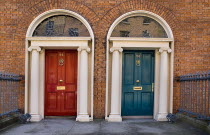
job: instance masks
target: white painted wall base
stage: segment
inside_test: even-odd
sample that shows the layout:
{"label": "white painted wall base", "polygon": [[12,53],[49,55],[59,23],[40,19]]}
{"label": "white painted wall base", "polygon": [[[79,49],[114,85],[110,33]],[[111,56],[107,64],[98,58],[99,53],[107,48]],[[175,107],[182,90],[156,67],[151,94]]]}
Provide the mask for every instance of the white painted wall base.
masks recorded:
{"label": "white painted wall base", "polygon": [[42,120],[42,116],[40,115],[35,114],[31,114],[32,118],[31,116],[31,121],[34,122],[38,122]]}
{"label": "white painted wall base", "polygon": [[160,113],[156,115],[155,120],[160,121],[168,121],[166,117],[168,113]]}
{"label": "white painted wall base", "polygon": [[76,121],[83,122],[89,122],[90,120],[90,119],[89,115],[78,115],[76,119]]}
{"label": "white painted wall base", "polygon": [[108,120],[110,122],[121,122],[122,120],[122,119],[121,115],[118,115],[110,114]]}

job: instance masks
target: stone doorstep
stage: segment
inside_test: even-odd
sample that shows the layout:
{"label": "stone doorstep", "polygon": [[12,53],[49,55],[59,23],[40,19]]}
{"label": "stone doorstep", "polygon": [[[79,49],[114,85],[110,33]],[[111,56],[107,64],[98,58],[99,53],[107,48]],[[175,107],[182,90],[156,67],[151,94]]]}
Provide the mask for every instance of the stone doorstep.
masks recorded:
{"label": "stone doorstep", "polygon": [[204,130],[208,132],[210,135],[210,125],[207,121],[201,120],[199,120],[195,118],[190,117],[186,115],[179,113],[176,114],[176,115],[178,119],[186,121],[188,123],[193,125],[198,128],[202,130]]}
{"label": "stone doorstep", "polygon": [[0,131],[4,128],[5,128],[18,122],[18,115],[12,115],[12,116],[0,119]]}

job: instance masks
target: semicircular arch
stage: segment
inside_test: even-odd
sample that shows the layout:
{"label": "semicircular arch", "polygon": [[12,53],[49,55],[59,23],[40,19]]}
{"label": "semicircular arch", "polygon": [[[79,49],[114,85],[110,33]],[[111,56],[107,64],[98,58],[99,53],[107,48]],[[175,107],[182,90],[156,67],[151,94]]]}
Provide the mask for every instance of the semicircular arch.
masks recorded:
{"label": "semicircular arch", "polygon": [[151,18],[158,22],[163,28],[165,30],[168,37],[169,38],[174,38],[172,31],[169,25],[168,24],[163,18],[156,14],[148,11],[142,10],[134,10],[136,11],[132,11],[124,14],[117,18],[112,24],[108,31],[107,36],[107,41],[110,38],[113,31],[118,24],[122,21],[130,17],[139,16],[143,16]]}
{"label": "semicircular arch", "polygon": [[31,23],[28,28],[26,35],[26,37],[32,37],[34,31],[41,22],[47,18],[54,16],[61,15],[67,15],[73,17],[77,19],[83,23],[87,29],[89,33],[91,38],[94,39],[94,34],[92,29],[90,25],[85,18],[80,15],[79,14],[69,10],[61,9],[52,9],[54,10],[50,10],[43,13],[36,17]]}

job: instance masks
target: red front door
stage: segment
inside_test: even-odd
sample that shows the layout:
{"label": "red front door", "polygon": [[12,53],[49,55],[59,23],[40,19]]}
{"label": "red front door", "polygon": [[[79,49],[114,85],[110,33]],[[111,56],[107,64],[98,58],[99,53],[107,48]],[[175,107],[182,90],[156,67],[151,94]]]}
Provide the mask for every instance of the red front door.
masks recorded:
{"label": "red front door", "polygon": [[46,54],[45,65],[46,68],[45,73],[45,116],[71,116],[76,115],[77,105],[77,51],[69,50],[46,50]]}

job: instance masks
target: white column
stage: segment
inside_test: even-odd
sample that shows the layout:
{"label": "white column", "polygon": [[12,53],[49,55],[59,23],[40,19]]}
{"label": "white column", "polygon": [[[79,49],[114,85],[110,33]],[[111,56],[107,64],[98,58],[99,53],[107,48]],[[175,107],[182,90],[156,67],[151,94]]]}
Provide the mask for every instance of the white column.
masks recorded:
{"label": "white column", "polygon": [[86,47],[80,47],[79,49],[78,47],[78,52],[80,52],[79,69],[79,113],[76,119],[76,121],[87,122],[85,121],[90,121],[90,119],[88,113],[88,52],[90,52],[90,48]]}
{"label": "white column", "polygon": [[124,51],[123,50],[122,48],[114,48],[114,47],[109,50],[112,52],[113,52],[112,59],[112,74],[111,91],[111,113],[110,113],[108,121],[113,122],[118,122],[122,121],[122,118],[120,112],[120,110],[121,106],[120,108],[121,103],[120,98],[120,73],[121,75],[120,70],[121,72],[120,67],[120,52]]}
{"label": "white column", "polygon": [[31,121],[40,121],[42,119],[40,114],[39,107],[39,99],[40,101],[39,94],[39,78],[40,80],[39,75],[39,53],[41,50],[41,48],[39,47],[29,47],[28,50],[29,51],[32,53],[31,64],[31,72],[30,95],[30,107],[29,105],[30,110],[31,111],[29,111],[32,116]]}
{"label": "white column", "polygon": [[169,111],[168,106],[169,101],[168,96],[169,89],[168,88],[168,81],[169,83],[168,78],[169,80],[168,73],[169,72],[168,69],[169,69],[168,66],[168,53],[171,53],[172,51],[171,49],[167,48],[163,48],[159,49],[159,51],[161,53],[160,66],[160,79],[159,96],[159,106],[158,113],[156,117],[156,120],[161,121],[167,121],[167,118],[166,117]]}

